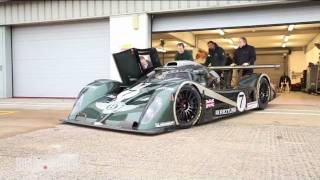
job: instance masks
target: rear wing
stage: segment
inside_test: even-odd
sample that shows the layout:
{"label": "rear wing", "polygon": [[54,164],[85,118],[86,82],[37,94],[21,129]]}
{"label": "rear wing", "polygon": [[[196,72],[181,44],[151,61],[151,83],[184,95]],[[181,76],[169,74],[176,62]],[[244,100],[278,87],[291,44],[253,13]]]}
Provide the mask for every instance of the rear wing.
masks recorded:
{"label": "rear wing", "polygon": [[[267,64],[263,65],[251,65],[243,66],[245,65],[235,66],[217,66],[207,67],[208,69],[213,70],[223,70],[240,69],[259,69],[272,68],[277,69],[281,66],[279,65]],[[164,66],[166,67],[159,67],[154,69],[157,70],[173,70],[177,68],[178,67],[171,66],[173,67],[169,66]]]}
{"label": "rear wing", "polygon": [[240,69],[257,69],[272,68],[277,69],[281,66],[280,65],[266,64],[262,65],[251,65],[243,66],[245,65],[235,66],[217,66],[207,67],[208,69],[213,70],[223,70]]}

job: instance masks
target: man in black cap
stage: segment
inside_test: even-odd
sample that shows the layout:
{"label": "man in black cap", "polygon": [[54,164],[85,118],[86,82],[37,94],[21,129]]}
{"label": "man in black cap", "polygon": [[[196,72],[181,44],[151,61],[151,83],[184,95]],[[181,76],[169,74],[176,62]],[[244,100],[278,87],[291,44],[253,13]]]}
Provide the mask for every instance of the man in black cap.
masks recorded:
{"label": "man in black cap", "polygon": [[[234,63],[237,65],[254,65],[254,63],[256,59],[256,54],[255,49],[254,47],[247,44],[247,40],[245,37],[241,37],[239,40],[239,48],[237,48],[234,54]],[[242,75],[249,75],[253,73],[253,69],[243,69]]]}

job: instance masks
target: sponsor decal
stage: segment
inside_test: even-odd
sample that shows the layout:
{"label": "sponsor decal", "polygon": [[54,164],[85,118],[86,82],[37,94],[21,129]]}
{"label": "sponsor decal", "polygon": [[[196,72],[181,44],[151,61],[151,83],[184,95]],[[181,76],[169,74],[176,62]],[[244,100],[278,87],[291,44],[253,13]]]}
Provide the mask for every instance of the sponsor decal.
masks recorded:
{"label": "sponsor decal", "polygon": [[215,111],[215,115],[225,115],[234,113],[238,110],[234,107],[233,108],[223,109],[217,110]]}
{"label": "sponsor decal", "polygon": [[106,105],[105,109],[103,110],[103,114],[108,114],[117,112],[120,108],[122,108],[125,104],[121,102],[117,102],[115,101],[113,102],[112,102]]}
{"label": "sponsor decal", "polygon": [[205,99],[206,107],[207,108],[213,108],[215,105],[214,99],[207,99],[206,101]]}
{"label": "sponsor decal", "polygon": [[245,110],[246,106],[246,97],[244,92],[240,92],[237,97],[237,108],[239,112],[243,112]]}
{"label": "sponsor decal", "polygon": [[107,105],[105,109],[110,110],[111,110],[115,109],[119,107],[119,104],[115,103],[110,103],[112,104]]}
{"label": "sponsor decal", "polygon": [[175,124],[175,121],[170,121],[166,122],[159,122],[155,123],[155,127],[160,127],[171,126]]}
{"label": "sponsor decal", "polygon": [[253,109],[258,108],[258,101],[252,101],[254,102],[247,103],[247,108],[245,109],[249,110]]}

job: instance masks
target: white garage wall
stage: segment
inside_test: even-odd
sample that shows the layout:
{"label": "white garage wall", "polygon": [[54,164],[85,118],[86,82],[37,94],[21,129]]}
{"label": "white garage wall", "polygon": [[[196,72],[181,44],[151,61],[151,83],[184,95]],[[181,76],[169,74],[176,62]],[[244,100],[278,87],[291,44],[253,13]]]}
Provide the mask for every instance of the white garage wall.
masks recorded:
{"label": "white garage wall", "polygon": [[83,22],[63,24],[14,27],[12,35],[13,61],[13,92],[15,97],[76,97],[82,87],[96,79],[109,78],[109,33],[109,23],[106,19],[102,21]]}
{"label": "white garage wall", "polygon": [[296,79],[293,79],[292,73],[294,72],[297,73],[302,73],[307,67],[308,63],[304,51],[292,51],[290,55],[289,56],[289,60],[288,58],[289,64],[289,76],[291,79],[293,84],[296,83],[300,82],[300,77]]}
{"label": "white garage wall", "polygon": [[11,28],[9,27],[0,26],[0,98],[3,98],[12,97],[12,72],[11,53]]}
{"label": "white garage wall", "polygon": [[318,34],[307,46],[306,51],[306,55],[307,61],[313,63],[317,63],[320,59],[320,49],[319,49],[316,47],[315,47],[314,43],[320,43],[320,34]]}
{"label": "white garage wall", "polygon": [[[110,53],[116,53],[122,50],[135,47],[140,49],[147,48],[151,47],[151,20],[149,15],[145,14],[139,14],[135,15],[128,15],[114,16],[110,17]],[[115,64],[113,60],[110,63],[110,68],[111,78],[117,80],[121,81],[121,79]],[[112,58],[112,54],[110,54],[110,58]]]}
{"label": "white garage wall", "polygon": [[313,48],[309,50],[306,54],[308,61],[308,62],[316,64],[314,63],[317,63],[320,59],[320,50],[318,48],[314,47]]}
{"label": "white garage wall", "polygon": [[307,2],[299,4],[288,4],[284,6],[275,6],[277,5],[252,8],[232,9],[225,10],[207,11],[198,12],[190,13],[181,13],[163,14],[155,15],[153,19],[152,30],[154,32],[183,31],[187,30],[204,29],[223,28],[266,25],[283,24],[300,23],[313,22],[320,21],[320,15],[319,11],[320,7],[320,2]]}

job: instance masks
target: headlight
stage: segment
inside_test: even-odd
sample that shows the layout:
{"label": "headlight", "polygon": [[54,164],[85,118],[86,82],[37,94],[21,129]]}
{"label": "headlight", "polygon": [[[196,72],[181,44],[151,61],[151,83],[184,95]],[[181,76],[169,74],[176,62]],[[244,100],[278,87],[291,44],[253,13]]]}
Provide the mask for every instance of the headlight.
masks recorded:
{"label": "headlight", "polygon": [[163,104],[162,100],[161,99],[161,98],[156,96],[153,100],[150,106],[148,107],[147,108],[146,112],[145,112],[141,121],[141,124],[146,124],[150,123],[150,122],[159,111],[160,111]]}
{"label": "headlight", "polygon": [[77,100],[75,103],[73,108],[71,114],[78,114],[76,113],[80,112],[81,109],[84,96],[83,93]]}

